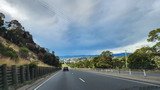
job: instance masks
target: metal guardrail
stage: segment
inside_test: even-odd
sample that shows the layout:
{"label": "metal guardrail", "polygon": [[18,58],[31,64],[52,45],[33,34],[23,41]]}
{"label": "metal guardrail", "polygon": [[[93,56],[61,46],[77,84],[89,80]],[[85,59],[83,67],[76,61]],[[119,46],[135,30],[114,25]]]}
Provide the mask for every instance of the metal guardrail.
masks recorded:
{"label": "metal guardrail", "polygon": [[102,71],[109,72],[117,74],[124,74],[133,75],[137,75],[146,76],[144,77],[149,76],[160,76],[160,71],[158,70],[143,70],[145,69],[138,70],[124,69],[92,69],[98,71]]}
{"label": "metal guardrail", "polygon": [[146,77],[144,78],[149,77],[158,78],[160,81],[159,76],[160,78],[160,70],[151,70],[137,69],[109,69],[97,68],[93,68],[95,69],[91,68],[90,69],[88,68],[80,68],[84,70],[85,69],[86,70],[90,70],[98,72],[102,72],[110,74],[118,75],[122,75],[135,76]]}

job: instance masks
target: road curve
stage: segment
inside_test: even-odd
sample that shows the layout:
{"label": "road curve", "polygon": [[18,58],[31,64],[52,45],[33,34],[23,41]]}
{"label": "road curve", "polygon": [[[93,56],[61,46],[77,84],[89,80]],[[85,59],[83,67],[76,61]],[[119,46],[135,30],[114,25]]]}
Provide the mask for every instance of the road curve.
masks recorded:
{"label": "road curve", "polygon": [[118,78],[106,75],[95,73],[80,71],[75,70],[72,70],[68,71],[64,71],[66,72],[60,71],[50,78],[34,89],[35,90],[160,90],[156,85],[145,83],[137,81],[134,81],[126,79]]}

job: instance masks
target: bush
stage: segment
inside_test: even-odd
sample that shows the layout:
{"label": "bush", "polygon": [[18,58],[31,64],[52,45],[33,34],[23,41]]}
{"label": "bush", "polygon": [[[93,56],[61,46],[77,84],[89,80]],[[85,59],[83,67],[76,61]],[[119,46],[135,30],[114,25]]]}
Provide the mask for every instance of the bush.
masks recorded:
{"label": "bush", "polygon": [[13,50],[9,50],[5,52],[5,55],[11,57],[13,59],[14,59],[18,58],[18,54],[17,56],[16,52],[12,51]]}
{"label": "bush", "polygon": [[28,48],[24,47],[21,47],[19,51],[20,56],[23,58],[27,58],[29,56],[29,52]]}
{"label": "bush", "polygon": [[29,64],[29,68],[37,68],[38,67],[38,63],[36,62],[32,62]]}
{"label": "bush", "polygon": [[15,52],[12,48],[5,47],[1,42],[0,44],[0,54],[4,56],[9,57],[12,59],[17,59],[18,57],[17,52],[16,54],[16,50]]}

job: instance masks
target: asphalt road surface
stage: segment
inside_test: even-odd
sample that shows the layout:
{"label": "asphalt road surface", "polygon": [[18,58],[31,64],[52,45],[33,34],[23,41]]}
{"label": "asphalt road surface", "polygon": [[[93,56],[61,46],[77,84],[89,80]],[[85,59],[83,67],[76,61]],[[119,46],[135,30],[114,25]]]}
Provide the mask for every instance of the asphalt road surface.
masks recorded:
{"label": "asphalt road surface", "polygon": [[89,72],[73,70],[69,70],[71,71],[64,71],[66,72],[60,71],[41,84],[33,90],[160,90],[159,86],[153,84],[137,81],[126,79],[110,76],[98,73]]}

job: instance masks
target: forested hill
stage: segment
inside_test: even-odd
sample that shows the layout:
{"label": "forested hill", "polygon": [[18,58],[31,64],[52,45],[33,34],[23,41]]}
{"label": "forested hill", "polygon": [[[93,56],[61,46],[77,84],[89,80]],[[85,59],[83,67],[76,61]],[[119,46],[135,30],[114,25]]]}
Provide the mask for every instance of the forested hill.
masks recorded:
{"label": "forested hill", "polygon": [[[20,47],[26,48],[28,49],[37,55],[38,59],[47,64],[55,66],[59,66],[59,57],[55,56],[54,52],[53,50],[51,54],[48,50],[48,49],[45,48],[40,46],[34,42],[31,34],[27,31],[26,31],[19,21],[15,20],[7,21],[5,21],[5,15],[2,13],[0,13],[0,36],[13,43]],[[1,53],[0,51],[0,55],[3,55],[2,51]],[[28,57],[23,57],[26,58]]]}

